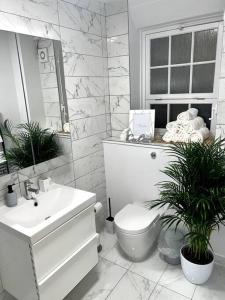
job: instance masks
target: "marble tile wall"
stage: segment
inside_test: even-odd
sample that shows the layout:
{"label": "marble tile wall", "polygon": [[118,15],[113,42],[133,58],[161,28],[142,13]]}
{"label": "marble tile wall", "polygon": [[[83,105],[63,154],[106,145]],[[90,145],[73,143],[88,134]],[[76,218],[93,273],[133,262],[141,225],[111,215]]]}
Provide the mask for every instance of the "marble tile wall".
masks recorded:
{"label": "marble tile wall", "polygon": [[119,136],[122,130],[128,127],[128,117],[130,106],[130,92],[129,69],[129,53],[128,30],[128,7],[127,0],[117,0],[115,1],[110,1],[106,3],[106,26],[107,38],[108,60],[109,91],[110,99],[111,125],[113,136]]}

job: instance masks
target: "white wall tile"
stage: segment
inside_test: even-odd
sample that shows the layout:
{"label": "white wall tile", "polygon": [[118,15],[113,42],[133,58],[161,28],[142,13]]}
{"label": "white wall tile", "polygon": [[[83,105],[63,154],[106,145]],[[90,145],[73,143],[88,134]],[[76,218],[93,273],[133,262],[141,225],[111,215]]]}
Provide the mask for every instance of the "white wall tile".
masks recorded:
{"label": "white wall tile", "polygon": [[59,16],[60,26],[62,26],[94,34],[101,36],[102,32],[101,21],[101,17],[100,15],[93,12],[91,12],[78,6],[66,2],[60,1],[59,2]]}
{"label": "white wall tile", "polygon": [[50,117],[58,117],[61,121],[61,116],[60,107],[58,102],[54,102],[56,103],[44,103],[44,106],[45,116]]}
{"label": "white wall tile", "polygon": [[92,154],[78,160],[74,161],[75,175],[75,179],[76,179],[83,176],[88,174],[95,170],[100,168],[104,166],[104,160],[103,151],[99,151]]}
{"label": "white wall tile", "polygon": [[97,134],[80,140],[76,140],[72,142],[73,156],[74,160],[76,160],[86,156],[90,155],[95,152],[97,152],[103,150],[102,141],[103,139],[107,138],[107,134],[105,132],[103,133]]}
{"label": "white wall tile", "polygon": [[100,168],[86,175],[81,177],[76,180],[76,188],[85,190],[93,192],[95,191],[96,187],[102,184],[103,181],[104,183],[105,177],[105,173],[104,168]]}
{"label": "white wall tile", "polygon": [[106,27],[106,17],[105,16],[101,16],[101,30],[102,28],[101,33],[102,37],[106,37],[107,36]]}
{"label": "white wall tile", "polygon": [[225,125],[217,125],[216,128],[216,138],[219,138],[224,139],[225,137]]}
{"label": "white wall tile", "polygon": [[65,78],[66,88],[67,98],[70,99],[82,98],[93,97],[104,96],[105,94],[104,78],[102,77],[67,77]]}
{"label": "white wall tile", "polygon": [[130,96],[128,95],[124,95],[126,96],[110,96],[110,101],[111,113],[129,113],[130,107]]}
{"label": "white wall tile", "polygon": [[118,56],[120,57],[116,57],[108,58],[108,66],[109,76],[128,76],[129,74],[129,56]]}
{"label": "white wall tile", "polygon": [[62,27],[60,28],[61,34],[62,43],[63,51],[66,52],[71,52],[75,53],[82,54],[97,56],[102,56],[102,38],[98,36],[91,34],[66,28]]}
{"label": "white wall tile", "polygon": [[120,13],[129,11],[128,10],[128,0],[112,0],[114,1],[110,1],[106,2],[105,9],[106,7],[106,16],[110,16],[111,15]]}
{"label": "white wall tile", "polygon": [[91,98],[86,98],[74,99],[68,100],[68,104],[70,120],[75,120],[77,119],[91,117],[99,115],[105,114],[105,98],[103,97],[89,97]]}
{"label": "white wall tile", "polygon": [[129,95],[130,93],[129,77],[128,76],[124,76],[122,77],[110,77],[109,80],[109,87],[110,95]]}
{"label": "white wall tile", "polygon": [[111,37],[119,35],[127,34],[128,32],[128,16],[127,12],[123,13],[117,14],[107,17],[106,19],[106,23],[107,37]]}
{"label": "white wall tile", "polygon": [[57,88],[58,86],[57,82],[56,73],[43,73],[45,74],[40,74],[41,84],[41,85],[43,89],[48,88]]}
{"label": "white wall tile", "polygon": [[0,190],[3,189],[7,188],[8,183],[9,184],[18,183],[18,174],[15,172],[4,176],[0,176]]}
{"label": "white wall tile", "polygon": [[64,0],[67,2],[74,4],[78,6],[86,9],[90,11],[92,11],[102,15],[105,15],[104,3],[103,1],[91,0]]}
{"label": "white wall tile", "polygon": [[123,130],[129,127],[129,115],[127,114],[111,114],[111,120],[112,130]]}
{"label": "white wall tile", "polygon": [[86,55],[71,53],[65,52],[64,55],[64,70],[65,76],[104,76],[105,74],[105,69],[104,62],[105,58],[101,57],[88,56]]}
{"label": "white wall tile", "polygon": [[0,30],[4,30],[9,31],[25,34],[41,37],[45,38],[49,38],[59,40],[60,38],[60,34],[59,27],[58,25],[54,25],[51,23],[44,22],[36,20],[31,19],[26,17],[9,14],[4,12],[0,12]]}
{"label": "white wall tile", "polygon": [[49,61],[45,63],[39,63],[39,68],[41,75],[42,73],[45,74],[43,73],[55,72],[55,58],[53,56],[49,56]]}
{"label": "white wall tile", "polygon": [[59,99],[58,88],[53,88],[49,89],[44,89],[42,90],[43,96],[43,101],[46,102],[55,102],[59,103]]}
{"label": "white wall tile", "polygon": [[27,0],[1,0],[0,5],[0,10],[6,12],[15,14],[23,16],[34,19],[45,21],[51,23],[58,24],[58,19],[57,0],[44,0],[46,1],[39,0],[33,1]]}
{"label": "white wall tile", "polygon": [[71,128],[72,132],[71,132],[73,140],[80,139],[90,136],[100,133],[102,133],[106,131],[106,117],[105,115],[101,115],[99,116],[82,119],[75,120],[71,122]]}
{"label": "white wall tile", "polygon": [[110,57],[126,55],[130,54],[129,53],[129,51],[128,34],[124,34],[126,35],[117,36],[109,38],[107,38],[107,40],[108,56]]}

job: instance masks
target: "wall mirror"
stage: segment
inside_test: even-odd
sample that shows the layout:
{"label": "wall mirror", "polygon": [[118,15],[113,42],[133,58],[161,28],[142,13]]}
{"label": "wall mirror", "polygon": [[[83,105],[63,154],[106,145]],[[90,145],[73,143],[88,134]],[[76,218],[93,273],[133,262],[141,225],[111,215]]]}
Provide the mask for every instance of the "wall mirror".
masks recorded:
{"label": "wall mirror", "polygon": [[210,0],[206,0],[206,7],[204,12],[200,12],[196,10],[196,3],[192,0],[186,1],[186,10],[183,6],[184,2],[172,0],[169,7],[165,11],[164,0],[152,1],[128,0],[129,20],[129,41],[131,93],[131,109],[155,109],[155,127],[157,132],[164,132],[167,123],[177,119],[178,114],[192,107],[198,108],[198,115],[203,118],[208,128],[213,132],[215,131],[216,120],[215,116],[216,104],[216,100],[218,97],[218,84],[220,68],[221,46],[222,36],[224,3],[215,3],[215,5],[207,6]]}
{"label": "wall mirror", "polygon": [[0,175],[4,175],[56,157],[62,154],[62,146],[64,139],[70,139],[69,128],[69,123],[64,77],[62,49],[60,41],[52,40],[4,31],[0,31],[0,75],[1,79],[0,86],[0,122],[1,126],[0,145]]}

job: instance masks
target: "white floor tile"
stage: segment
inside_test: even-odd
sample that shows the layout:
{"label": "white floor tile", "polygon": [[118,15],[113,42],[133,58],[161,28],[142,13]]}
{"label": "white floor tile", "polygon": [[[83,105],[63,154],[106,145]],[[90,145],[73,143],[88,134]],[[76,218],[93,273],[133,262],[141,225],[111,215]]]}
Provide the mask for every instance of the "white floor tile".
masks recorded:
{"label": "white floor tile", "polygon": [[128,269],[132,265],[132,261],[127,258],[124,254],[120,248],[118,243],[116,243],[116,244],[105,256],[105,258],[114,263],[117,264],[122,267]]}
{"label": "white floor tile", "polygon": [[198,286],[197,287],[194,294],[193,300],[224,300],[225,298],[225,267],[219,266],[220,265],[215,265],[213,273],[209,280],[204,285]]}
{"label": "white floor tile", "polygon": [[155,282],[158,282],[160,278],[165,270],[168,264],[159,257],[159,252],[155,250],[149,257],[149,258],[141,262],[139,262],[133,263],[131,267],[130,266],[130,271],[132,271],[146,278]]}
{"label": "white floor tile", "polygon": [[100,242],[102,246],[102,251],[98,254],[103,257],[111,250],[116,243],[117,241],[116,234],[110,234],[105,230],[103,230],[100,234]]}
{"label": "white floor tile", "polygon": [[162,285],[167,288],[183,295],[190,298],[193,296],[195,289],[196,286],[188,281],[184,276],[183,272],[180,265],[176,266],[168,265],[168,266],[160,279],[159,284]]}
{"label": "white floor tile", "polygon": [[148,300],[150,295],[155,287],[155,283],[138,275],[128,271],[114,289],[107,299],[108,300],[122,300],[126,299],[133,300]]}
{"label": "white floor tile", "polygon": [[101,258],[97,266],[92,270],[89,273],[73,290],[64,300],[105,300],[106,298],[121,278],[125,274],[126,270],[102,258]]}
{"label": "white floor tile", "polygon": [[151,295],[149,299],[150,300],[184,300],[191,299],[177,293],[165,288],[165,287],[158,285],[157,285],[155,289]]}

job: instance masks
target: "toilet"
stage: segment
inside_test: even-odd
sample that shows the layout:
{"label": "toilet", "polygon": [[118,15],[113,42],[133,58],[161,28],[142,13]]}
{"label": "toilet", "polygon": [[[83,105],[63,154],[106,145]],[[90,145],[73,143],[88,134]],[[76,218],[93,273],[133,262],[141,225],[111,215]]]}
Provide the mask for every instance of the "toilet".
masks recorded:
{"label": "toilet", "polygon": [[134,203],[135,204],[129,204],[127,205],[115,215],[115,229],[118,240],[119,245],[127,256],[133,261],[140,261],[146,258],[155,244],[160,231],[161,226],[160,221],[161,212],[155,209],[150,210],[142,205]]}

